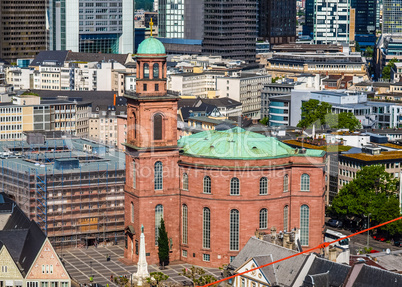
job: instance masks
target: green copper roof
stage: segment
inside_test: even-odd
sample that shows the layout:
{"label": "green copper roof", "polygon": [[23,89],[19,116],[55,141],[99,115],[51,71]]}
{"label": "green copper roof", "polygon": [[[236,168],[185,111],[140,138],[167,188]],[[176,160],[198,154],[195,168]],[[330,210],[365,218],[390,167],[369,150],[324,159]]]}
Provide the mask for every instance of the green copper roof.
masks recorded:
{"label": "green copper roof", "polygon": [[248,131],[238,127],[222,131],[209,130],[181,138],[178,142],[178,144],[184,154],[200,157],[228,159],[257,159],[268,158],[285,157],[290,155],[297,156],[307,156],[320,157],[324,155],[324,151],[307,149],[305,154],[297,154],[296,150],[285,144],[273,137],[267,137],[264,135]]}
{"label": "green copper roof", "polygon": [[145,54],[166,54],[165,48],[163,44],[158,39],[151,37],[148,38],[141,42],[138,48],[137,53],[138,54],[144,55]]}

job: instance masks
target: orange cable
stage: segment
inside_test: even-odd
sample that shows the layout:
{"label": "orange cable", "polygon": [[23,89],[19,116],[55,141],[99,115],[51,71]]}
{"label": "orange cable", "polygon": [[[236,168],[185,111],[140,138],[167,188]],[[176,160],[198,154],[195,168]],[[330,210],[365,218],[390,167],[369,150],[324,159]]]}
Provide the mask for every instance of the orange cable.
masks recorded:
{"label": "orange cable", "polygon": [[[331,244],[354,236],[368,231],[388,224],[402,219],[402,216],[391,220],[377,225],[366,229],[338,239],[331,242],[325,242],[314,247],[295,254],[289,256],[270,263],[239,273],[219,280],[202,286],[206,287],[217,284],[224,281],[231,279],[244,274],[260,269],[279,262],[295,257],[302,254],[311,252],[316,249],[321,249],[327,247]],[[198,287],[202,287],[200,286],[195,286]]]}

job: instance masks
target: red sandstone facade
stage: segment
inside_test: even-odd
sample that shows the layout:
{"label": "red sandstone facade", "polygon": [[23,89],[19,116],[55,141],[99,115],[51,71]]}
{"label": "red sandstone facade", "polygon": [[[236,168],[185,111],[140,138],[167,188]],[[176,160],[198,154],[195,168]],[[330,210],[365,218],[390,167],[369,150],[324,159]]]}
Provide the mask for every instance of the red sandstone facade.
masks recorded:
{"label": "red sandstone facade", "polygon": [[[165,55],[141,55],[137,60],[137,94],[127,95],[128,103],[128,129],[126,149],[125,220],[126,232],[126,241],[125,258],[137,263],[141,225],[145,228],[147,260],[149,264],[158,263],[158,248],[155,244],[156,235],[155,226],[157,219],[155,214],[157,206],[163,206],[163,216],[171,245],[170,261],[181,260],[196,265],[217,267],[230,262],[231,256],[236,256],[256,230],[269,233],[270,228],[274,226],[279,230],[284,230],[284,207],[288,208],[288,229],[300,227],[301,205],[309,206],[308,233],[308,247],[315,246],[322,242],[322,231],[324,224],[324,177],[325,157],[308,157],[292,156],[272,159],[250,160],[242,160],[207,158],[180,154],[177,145],[177,98],[167,95],[166,86],[161,83],[166,81],[166,68]],[[238,248],[230,251],[230,210],[237,210],[239,215],[239,229]],[[203,208],[210,208],[210,248],[203,248]],[[157,62],[162,69],[161,78],[155,79],[150,75],[144,78],[144,63],[148,63],[150,67]],[[155,186],[155,165],[159,161],[163,167],[163,188]],[[240,195],[230,195],[230,179],[237,176],[240,183]],[[260,229],[260,210],[265,208],[268,212],[268,221],[267,228]],[[308,174],[310,179],[310,191],[301,191],[301,174]],[[268,194],[260,195],[260,177],[268,178]],[[211,177],[211,194],[205,194],[203,184],[204,175]],[[289,177],[289,190],[284,192],[284,175]],[[187,210],[187,233],[183,218],[183,205]],[[182,185],[184,173],[188,175],[188,187]],[[153,89],[158,82],[158,92]]]}

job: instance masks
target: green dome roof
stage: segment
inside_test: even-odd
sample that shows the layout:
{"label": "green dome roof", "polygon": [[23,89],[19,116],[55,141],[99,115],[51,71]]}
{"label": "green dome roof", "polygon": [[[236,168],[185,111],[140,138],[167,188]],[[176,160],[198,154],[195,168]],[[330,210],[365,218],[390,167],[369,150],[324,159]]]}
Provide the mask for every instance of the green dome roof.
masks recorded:
{"label": "green dome roof", "polygon": [[257,159],[283,157],[290,156],[313,156],[320,157],[326,153],[320,150],[311,150],[307,149],[305,154],[297,154],[296,150],[285,144],[273,137],[267,137],[264,135],[248,131],[238,127],[222,131],[211,130],[202,132],[181,138],[178,143],[183,153],[192,156],[213,158],[230,159]]}
{"label": "green dome roof", "polygon": [[158,40],[158,39],[151,37],[148,38],[141,42],[138,48],[137,53],[138,54],[144,55],[145,54],[166,54],[165,48],[161,41]]}

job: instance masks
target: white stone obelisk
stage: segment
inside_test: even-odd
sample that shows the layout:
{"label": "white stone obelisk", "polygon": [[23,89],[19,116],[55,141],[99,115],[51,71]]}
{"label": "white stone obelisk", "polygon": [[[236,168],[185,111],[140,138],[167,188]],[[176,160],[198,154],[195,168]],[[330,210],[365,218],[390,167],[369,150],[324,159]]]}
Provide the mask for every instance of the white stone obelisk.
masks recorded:
{"label": "white stone obelisk", "polygon": [[141,231],[140,242],[139,259],[137,265],[137,271],[136,273],[132,275],[132,279],[138,286],[142,286],[146,279],[147,278],[151,276],[148,272],[148,265],[146,259],[145,243],[144,228],[142,224]]}

